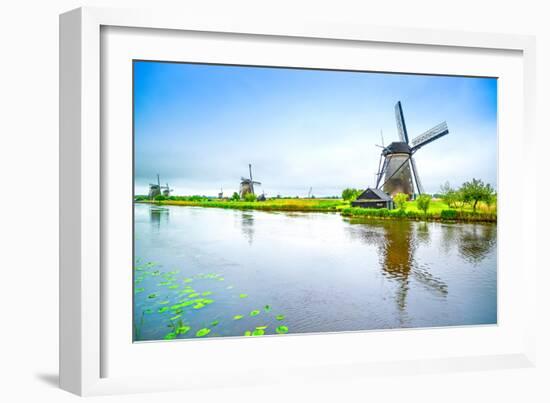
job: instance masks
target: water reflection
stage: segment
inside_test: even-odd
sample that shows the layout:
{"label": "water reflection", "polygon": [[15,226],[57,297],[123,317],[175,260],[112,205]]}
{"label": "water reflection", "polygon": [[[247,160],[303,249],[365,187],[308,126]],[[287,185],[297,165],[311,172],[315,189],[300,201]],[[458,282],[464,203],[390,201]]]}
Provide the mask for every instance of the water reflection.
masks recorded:
{"label": "water reflection", "polygon": [[240,220],[241,231],[243,235],[250,245],[253,243],[254,233],[254,217],[253,213],[247,212],[242,212],[241,215],[241,222]]}
{"label": "water reflection", "polygon": [[150,222],[153,228],[154,228],[158,231],[161,227],[161,223],[163,224],[167,224],[169,220],[169,209],[162,207],[154,206],[149,209]]}
{"label": "water reflection", "polygon": [[[414,223],[410,221],[390,221],[384,222],[368,221],[368,227],[363,219],[350,219],[350,234],[352,238],[358,239],[367,244],[377,246],[379,259],[383,275],[395,282],[397,286],[395,300],[399,311],[405,316],[411,277],[439,298],[445,298],[448,293],[448,288],[445,282],[430,273],[428,267],[417,263],[415,259],[415,252],[420,244],[429,245],[431,241],[430,228],[430,223]],[[406,317],[402,315],[401,320],[402,324],[406,321]]]}
{"label": "water reflection", "polygon": [[492,225],[479,224],[475,224],[467,227],[460,227],[458,235],[458,251],[462,258],[471,263],[477,264],[484,260],[493,250],[496,245],[497,240],[496,233],[496,226]]}

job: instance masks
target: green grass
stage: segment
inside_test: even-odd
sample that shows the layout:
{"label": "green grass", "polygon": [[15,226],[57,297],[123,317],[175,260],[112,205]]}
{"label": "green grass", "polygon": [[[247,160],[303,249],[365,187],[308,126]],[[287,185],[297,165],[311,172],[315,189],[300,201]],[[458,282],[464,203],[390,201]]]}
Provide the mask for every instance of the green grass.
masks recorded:
{"label": "green grass", "polygon": [[159,205],[192,206],[246,210],[310,212],[340,212],[343,216],[398,219],[458,221],[473,222],[497,222],[497,214],[495,205],[490,207],[483,203],[479,204],[475,213],[470,205],[465,205],[460,208],[451,208],[439,199],[432,199],[428,211],[425,213],[418,208],[416,201],[406,202],[404,210],[370,209],[351,207],[350,202],[339,199],[269,199],[263,202],[253,202],[224,200],[214,200],[203,199],[199,200],[164,200],[155,202],[142,200],[137,202],[152,203]]}
{"label": "green grass", "polygon": [[440,200],[435,199],[431,201],[428,211],[425,213],[418,208],[416,201],[406,202],[404,210],[370,209],[349,207],[341,210],[341,215],[349,217],[382,218],[385,219],[405,219],[429,221],[448,221],[471,222],[497,222],[497,214],[495,206],[488,207],[487,205],[483,204],[478,205],[475,213],[470,205],[466,205],[461,208],[451,208]]}
{"label": "green grass", "polygon": [[269,199],[262,202],[257,201],[253,202],[222,200],[203,200],[199,201],[185,200],[167,200],[152,202],[148,202],[163,205],[196,206],[203,207],[226,208],[233,209],[248,210],[279,211],[314,212],[323,212],[338,211],[350,206],[349,202],[344,201],[340,199]]}

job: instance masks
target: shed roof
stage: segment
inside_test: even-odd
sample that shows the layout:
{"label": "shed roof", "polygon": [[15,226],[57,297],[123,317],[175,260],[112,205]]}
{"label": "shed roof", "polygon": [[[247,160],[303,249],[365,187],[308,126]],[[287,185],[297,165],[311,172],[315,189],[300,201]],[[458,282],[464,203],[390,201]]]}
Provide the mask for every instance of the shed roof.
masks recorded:
{"label": "shed roof", "polygon": [[356,200],[374,200],[391,201],[392,199],[389,195],[382,190],[381,189],[371,188],[367,188],[364,192],[359,195]]}

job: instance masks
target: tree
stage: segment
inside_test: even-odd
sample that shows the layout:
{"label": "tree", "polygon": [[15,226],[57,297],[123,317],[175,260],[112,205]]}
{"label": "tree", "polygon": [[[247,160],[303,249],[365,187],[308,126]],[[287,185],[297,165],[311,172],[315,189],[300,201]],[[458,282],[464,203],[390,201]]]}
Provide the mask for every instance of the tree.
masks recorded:
{"label": "tree", "polygon": [[492,197],[494,193],[494,189],[492,188],[490,184],[485,184],[482,180],[473,178],[471,182],[465,182],[462,186],[460,190],[462,193],[462,197],[465,202],[472,204],[473,211],[476,211],[477,204],[481,201],[485,202],[490,203]]}
{"label": "tree", "polygon": [[393,200],[396,206],[399,210],[405,210],[405,204],[408,200],[408,195],[403,193],[398,193],[394,195]]}
{"label": "tree", "polygon": [[236,192],[234,192],[230,199],[232,201],[239,201],[240,199],[240,197],[238,193]]}
{"label": "tree", "polygon": [[244,196],[244,200],[247,202],[253,202],[257,200],[257,198],[255,194],[251,193],[246,193]]}
{"label": "tree", "polygon": [[419,209],[423,211],[426,216],[427,211],[429,208],[431,200],[431,196],[427,194],[422,194],[418,196],[417,201],[417,205]]}
{"label": "tree", "polygon": [[459,196],[457,191],[453,188],[451,186],[447,180],[440,188],[441,196],[442,199],[448,206],[453,208],[456,207],[456,204],[458,196]]}
{"label": "tree", "polygon": [[362,191],[358,189],[352,188],[347,188],[342,191],[342,199],[346,201],[352,201],[356,199],[361,193]]}

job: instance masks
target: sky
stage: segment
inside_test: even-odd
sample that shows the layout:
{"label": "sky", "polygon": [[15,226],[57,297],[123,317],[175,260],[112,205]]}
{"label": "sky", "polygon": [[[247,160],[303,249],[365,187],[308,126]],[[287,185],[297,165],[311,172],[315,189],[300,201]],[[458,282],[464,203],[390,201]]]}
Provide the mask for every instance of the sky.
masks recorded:
{"label": "sky", "polygon": [[255,193],[265,192],[266,196],[306,196],[310,188],[316,197],[338,195],[347,187],[363,189],[374,184],[381,150],[377,145],[399,141],[393,108],[397,101],[401,101],[410,140],[444,120],[450,133],[420,149],[415,155],[419,175],[427,193],[436,193],[445,181],[456,187],[475,177],[496,186],[497,168],[497,78],[480,78],[317,70],[134,61],[134,134],[135,194],[148,194],[148,183],[155,183],[157,172],[163,184],[168,183],[176,195],[217,195],[221,188],[226,196],[238,191],[241,176],[248,176],[248,163],[252,164],[254,179],[262,183]]}

